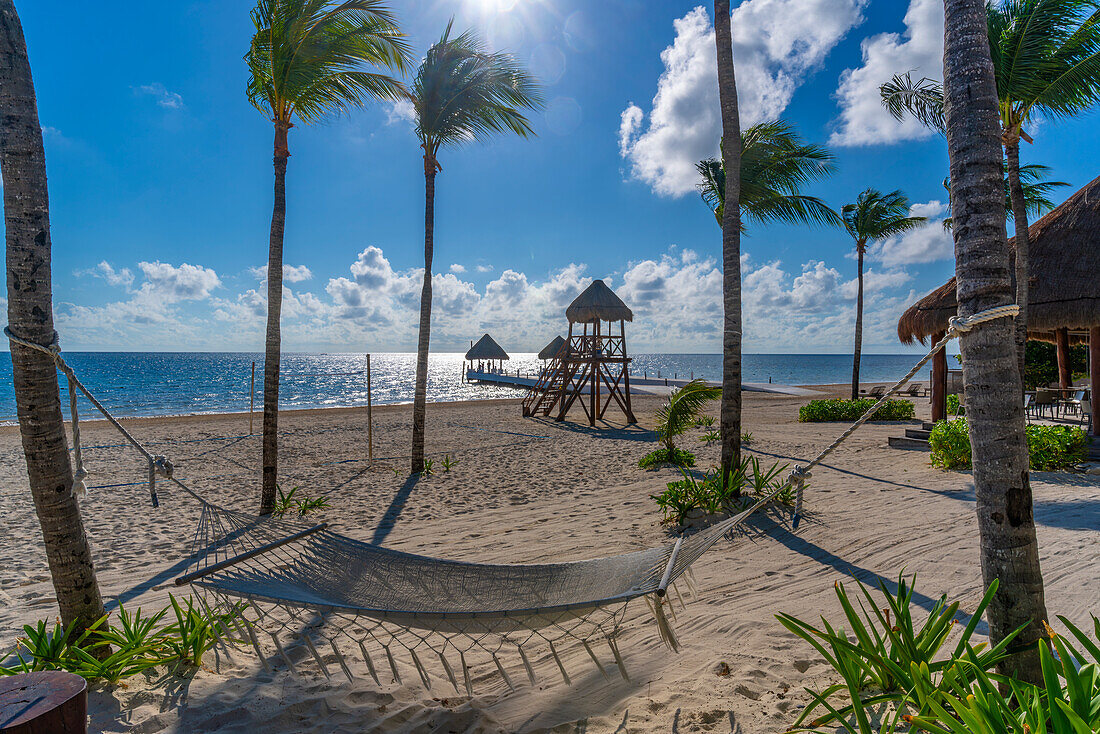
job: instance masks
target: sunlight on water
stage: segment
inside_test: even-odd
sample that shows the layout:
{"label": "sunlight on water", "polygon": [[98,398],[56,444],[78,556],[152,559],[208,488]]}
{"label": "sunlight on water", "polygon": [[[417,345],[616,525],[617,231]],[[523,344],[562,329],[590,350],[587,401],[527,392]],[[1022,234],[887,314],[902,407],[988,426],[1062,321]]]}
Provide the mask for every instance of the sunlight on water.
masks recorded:
{"label": "sunlight on water", "polygon": [[[73,353],[65,355],[81,379],[113,413],[130,416],[244,412],[248,411],[251,364],[256,361],[255,403],[260,411],[263,391],[262,354],[236,353]],[[365,354],[287,354],[281,364],[280,406],[287,409],[363,406],[367,401]],[[789,384],[843,383],[850,378],[851,357],[847,355],[744,355],[744,381]],[[428,400],[451,401],[520,397],[523,393],[513,388],[463,383],[462,378],[463,356],[457,353],[440,353],[429,356]],[[415,353],[372,354],[372,400],[377,405],[412,401],[415,365]],[[665,354],[635,354],[631,374],[667,377],[721,379],[721,355]],[[912,355],[863,355],[861,378],[867,382],[892,380],[903,374],[917,358]],[[9,358],[0,359],[0,420],[11,420],[16,415]],[[515,354],[505,364],[507,372],[536,375],[542,364],[534,354]],[[82,413],[90,416],[91,406],[82,402]],[[66,384],[62,381],[62,398],[67,406]]]}

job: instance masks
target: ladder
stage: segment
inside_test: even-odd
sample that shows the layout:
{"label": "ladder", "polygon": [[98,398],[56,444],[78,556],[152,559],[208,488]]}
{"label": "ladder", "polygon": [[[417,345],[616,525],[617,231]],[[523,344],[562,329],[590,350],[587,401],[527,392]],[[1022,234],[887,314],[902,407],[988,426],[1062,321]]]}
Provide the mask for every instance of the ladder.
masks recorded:
{"label": "ladder", "polygon": [[530,388],[524,398],[522,405],[524,418],[536,415],[549,415],[561,395],[562,388],[567,379],[566,372],[566,364],[559,356],[555,356],[547,367],[542,370],[535,385]]}

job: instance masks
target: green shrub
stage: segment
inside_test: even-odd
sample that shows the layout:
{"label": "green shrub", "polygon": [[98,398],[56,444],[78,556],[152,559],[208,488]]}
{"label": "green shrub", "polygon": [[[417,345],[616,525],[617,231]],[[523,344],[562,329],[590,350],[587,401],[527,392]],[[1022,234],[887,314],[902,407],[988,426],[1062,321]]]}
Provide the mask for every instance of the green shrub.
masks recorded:
{"label": "green shrub", "polygon": [[840,583],[835,589],[844,612],[843,627],[823,619],[821,629],[786,614],[776,616],[786,628],[813,646],[841,676],[843,682],[810,693],[813,700],[789,731],[842,731],[855,734],[904,730],[952,734],[1018,734],[1028,733],[1083,734],[1100,730],[1100,620],[1092,616],[1094,640],[1064,617],[1058,618],[1071,634],[1062,636],[1051,630],[1038,644],[1044,684],[1040,687],[991,672],[1019,630],[992,648],[970,641],[976,626],[997,590],[997,581],[993,582],[951,650],[944,649],[960,606],[941,597],[920,628],[913,623],[913,589],[901,578],[897,594],[890,594],[880,581],[879,588],[885,604],[874,598],[860,585],[859,613]]}
{"label": "green shrub", "polygon": [[961,416],[965,415],[965,409],[962,405],[959,396],[956,394],[950,394],[946,396],[946,411],[948,415],[957,416]]}
{"label": "green shrub", "polygon": [[[1087,438],[1083,429],[1076,426],[1055,426],[1029,425],[1026,429],[1030,469],[1036,471],[1053,471],[1068,468],[1084,460],[1087,452]],[[959,418],[954,420],[937,422],[930,434],[931,460],[933,465],[948,469],[966,469],[972,466],[971,449],[966,418]]]}
{"label": "green shrub", "polygon": [[[203,654],[214,644],[216,627],[224,627],[239,616],[245,606],[243,602],[225,612],[216,612],[188,597],[181,603],[170,594],[171,605],[150,617],[143,617],[140,607],[132,614],[120,604],[116,624],[110,625],[105,615],[75,638],[70,638],[71,629],[65,629],[57,622],[51,630],[45,621],[23,626],[25,636],[18,639],[8,658],[17,661],[10,667],[0,667],[0,675],[14,675],[33,671],[64,670],[90,680],[112,684],[150,668],[171,664],[195,666],[201,665]],[[175,621],[161,624],[170,609],[174,612]],[[106,658],[96,654],[105,649],[110,650]]]}
{"label": "green shrub", "polygon": [[664,465],[671,465],[681,467],[693,467],[695,463],[695,455],[687,450],[676,448],[670,450],[666,448],[660,448],[648,453],[639,460],[639,467],[643,469],[649,469]]}
{"label": "green shrub", "polygon": [[[799,422],[854,421],[858,419],[878,401],[872,398],[862,398],[857,400],[839,399],[814,400],[799,408]],[[876,411],[871,420],[888,421],[912,419],[915,415],[913,402],[891,399]]]}
{"label": "green shrub", "polygon": [[277,486],[278,495],[273,511],[273,515],[281,517],[295,510],[299,516],[305,516],[311,512],[329,507],[329,503],[326,497],[312,497],[303,493],[301,498],[296,497],[299,487],[295,487],[288,493],[284,493],[281,488]]}
{"label": "green shrub", "polygon": [[[682,525],[690,511],[700,510],[709,515],[725,512],[732,513],[741,511],[746,505],[745,492],[758,496],[763,496],[781,488],[787,480],[782,476],[788,465],[776,463],[764,468],[756,457],[750,457],[743,460],[738,467],[724,476],[716,469],[709,471],[700,479],[681,469],[682,479],[667,483],[666,490],[652,497],[663,512],[665,522]],[[780,503],[789,505],[794,503],[794,490],[788,488],[774,498]]]}

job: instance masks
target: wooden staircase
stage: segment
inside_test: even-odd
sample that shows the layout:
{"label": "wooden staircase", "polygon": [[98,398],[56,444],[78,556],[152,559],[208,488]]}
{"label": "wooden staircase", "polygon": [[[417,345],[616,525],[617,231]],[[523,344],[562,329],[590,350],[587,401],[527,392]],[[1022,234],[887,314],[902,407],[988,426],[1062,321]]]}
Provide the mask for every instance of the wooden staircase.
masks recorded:
{"label": "wooden staircase", "polygon": [[529,389],[522,403],[523,416],[528,417],[536,415],[549,415],[559,400],[562,394],[562,388],[567,381],[565,365],[559,357],[555,357],[546,368],[541,371],[536,384]]}
{"label": "wooden staircase", "polygon": [[931,422],[923,422],[920,428],[906,428],[904,436],[893,436],[889,437],[888,442],[890,447],[902,449],[930,451],[929,438],[933,425]]}

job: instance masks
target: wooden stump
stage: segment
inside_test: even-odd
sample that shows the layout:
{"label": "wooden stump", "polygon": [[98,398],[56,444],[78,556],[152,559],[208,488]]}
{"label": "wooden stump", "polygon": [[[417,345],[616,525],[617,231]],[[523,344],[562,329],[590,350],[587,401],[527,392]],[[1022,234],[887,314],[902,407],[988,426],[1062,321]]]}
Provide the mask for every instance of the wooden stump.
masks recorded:
{"label": "wooden stump", "polygon": [[71,673],[60,671],[40,671],[7,677],[0,677],[0,734],[84,734],[87,730],[87,685],[84,679]]}

